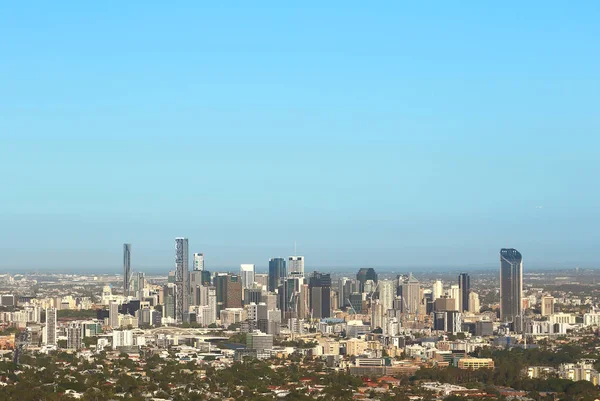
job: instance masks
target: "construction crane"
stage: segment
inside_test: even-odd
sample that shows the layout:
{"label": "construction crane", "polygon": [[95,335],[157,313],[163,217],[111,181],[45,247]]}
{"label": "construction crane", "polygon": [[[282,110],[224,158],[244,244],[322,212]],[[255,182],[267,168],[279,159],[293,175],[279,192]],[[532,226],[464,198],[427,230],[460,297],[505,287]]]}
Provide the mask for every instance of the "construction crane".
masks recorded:
{"label": "construction crane", "polygon": [[353,315],[356,315],[357,313],[355,309],[349,299],[347,298],[346,300],[351,309]]}

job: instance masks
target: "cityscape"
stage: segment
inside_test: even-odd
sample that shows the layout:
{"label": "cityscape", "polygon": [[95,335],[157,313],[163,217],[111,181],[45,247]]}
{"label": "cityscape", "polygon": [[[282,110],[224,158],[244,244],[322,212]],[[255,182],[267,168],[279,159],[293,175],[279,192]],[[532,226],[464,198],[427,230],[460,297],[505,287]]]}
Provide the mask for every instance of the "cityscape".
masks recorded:
{"label": "cityscape", "polygon": [[[272,257],[266,273],[257,273],[255,264],[241,264],[238,272],[211,272],[202,252],[190,253],[188,238],[178,237],[174,239],[173,270],[153,277],[132,269],[136,254],[133,244],[123,244],[123,272],[119,275],[55,274],[43,273],[0,275],[1,381],[5,394],[16,399],[23,368],[37,366],[31,374],[38,375],[50,368],[36,363],[54,363],[51,393],[60,399],[222,399],[317,399],[330,396],[335,399],[444,399],[453,395],[472,399],[496,397],[525,399],[535,393],[541,400],[574,390],[570,383],[578,383],[577,394],[595,394],[600,377],[596,358],[600,325],[598,271],[579,269],[526,273],[523,254],[509,247],[499,250],[499,274],[489,271],[476,272],[407,274],[396,275],[365,267],[344,275],[311,271],[304,256]],[[295,381],[286,373],[269,384],[257,377],[241,379],[241,370],[249,368],[263,375],[279,375],[277,368],[294,365]],[[86,382],[97,383],[91,388],[69,378],[73,369],[85,368]],[[502,369],[507,376],[498,383],[493,372]],[[152,376],[166,369],[173,370],[172,376]]]}
{"label": "cityscape", "polygon": [[600,1],[406,2],[301,1],[208,2],[194,1],[36,1],[2,3],[0,18],[0,401],[600,401],[600,134]]}

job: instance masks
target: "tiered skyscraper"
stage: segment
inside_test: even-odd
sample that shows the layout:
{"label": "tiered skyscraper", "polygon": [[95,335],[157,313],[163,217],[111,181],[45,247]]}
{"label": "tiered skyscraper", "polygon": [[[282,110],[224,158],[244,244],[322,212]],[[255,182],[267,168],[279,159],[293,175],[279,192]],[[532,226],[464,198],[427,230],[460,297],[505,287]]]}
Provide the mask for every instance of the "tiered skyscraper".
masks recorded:
{"label": "tiered skyscraper", "polygon": [[501,249],[500,254],[500,305],[501,321],[505,323],[517,323],[522,314],[522,292],[523,288],[522,279],[522,255],[515,249]]}
{"label": "tiered skyscraper", "polygon": [[131,275],[131,244],[124,244],[123,247],[123,293],[126,298],[129,294],[130,283]]}
{"label": "tiered skyscraper", "polygon": [[179,237],[175,239],[176,245],[175,270],[175,284],[176,288],[175,311],[175,318],[177,322],[185,322],[188,314],[189,302],[189,298],[188,294],[189,290],[188,280],[189,270],[188,238]]}

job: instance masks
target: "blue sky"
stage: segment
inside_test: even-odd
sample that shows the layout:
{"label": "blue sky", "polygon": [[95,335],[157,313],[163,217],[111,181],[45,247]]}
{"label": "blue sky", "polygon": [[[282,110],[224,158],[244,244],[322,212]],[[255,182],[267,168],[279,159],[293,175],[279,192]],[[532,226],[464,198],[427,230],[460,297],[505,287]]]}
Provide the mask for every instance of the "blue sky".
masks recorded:
{"label": "blue sky", "polygon": [[497,266],[500,247],[515,247],[523,253],[525,266],[598,266],[599,185],[600,7],[597,2],[429,2],[425,4],[345,2],[263,2],[205,6],[197,2],[44,2],[4,5],[0,17],[0,269],[120,269],[122,242],[133,242],[132,263],[136,269],[171,269],[174,257],[174,236],[189,236],[191,252],[204,251],[209,269],[232,268],[244,262],[265,266],[269,257],[292,254],[294,239],[309,268],[381,266],[404,268]]}

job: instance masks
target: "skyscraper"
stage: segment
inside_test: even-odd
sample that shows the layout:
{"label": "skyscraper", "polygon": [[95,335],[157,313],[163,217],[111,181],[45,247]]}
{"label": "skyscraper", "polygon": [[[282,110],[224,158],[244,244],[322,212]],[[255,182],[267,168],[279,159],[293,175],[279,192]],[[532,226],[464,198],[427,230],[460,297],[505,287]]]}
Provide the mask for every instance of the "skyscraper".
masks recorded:
{"label": "skyscraper", "polygon": [[389,280],[380,280],[378,284],[379,299],[385,313],[389,309],[393,309],[393,302],[396,292],[396,285],[395,281]]}
{"label": "skyscraper", "polygon": [[441,298],[443,295],[443,284],[441,280],[436,280],[433,285],[432,290],[432,296],[434,302],[435,300],[436,299]]}
{"label": "skyscraper", "polygon": [[359,283],[359,292],[363,293],[365,283],[367,280],[371,280],[375,283],[377,283],[378,279],[378,278],[377,274],[373,268],[361,268],[357,274],[356,278]]}
{"label": "skyscraper", "polygon": [[403,299],[403,313],[409,313],[414,314],[418,313],[418,310],[420,302],[420,284],[418,280],[410,273],[408,278],[401,286],[401,295]]}
{"label": "skyscraper", "polygon": [[304,277],[304,257],[302,256],[290,256],[288,259],[288,271],[290,276],[299,276]]}
{"label": "skyscraper", "polygon": [[176,288],[175,301],[175,318],[177,322],[185,322],[188,315],[189,301],[188,303],[189,293],[188,279],[189,271],[188,240],[188,238],[178,237],[175,239],[176,245],[175,268],[175,284]]}
{"label": "skyscraper", "polygon": [[119,327],[119,320],[118,303],[112,301],[109,305],[109,317],[108,322],[110,327],[114,329]]}
{"label": "skyscraper", "polygon": [[271,258],[269,261],[268,284],[268,291],[273,292],[279,287],[281,280],[287,277],[286,264],[285,260],[282,258]]}
{"label": "skyscraper", "polygon": [[193,258],[193,270],[196,271],[203,271],[204,269],[204,254],[202,253],[194,253]]}
{"label": "skyscraper", "polygon": [[255,265],[253,264],[241,264],[240,269],[240,273],[242,285],[243,290],[251,287],[255,280]]}
{"label": "skyscraper", "polygon": [[126,298],[129,294],[130,283],[131,273],[131,244],[124,244],[123,247],[123,293]]}
{"label": "skyscraper", "polygon": [[231,274],[220,274],[215,277],[216,303],[217,301],[216,313],[218,317],[221,310],[227,308],[242,308],[242,284],[240,276]]}
{"label": "skyscraper", "polygon": [[310,295],[309,302],[309,306],[314,318],[326,318],[330,317],[331,311],[331,275],[317,272],[314,272],[309,279],[309,289]]}
{"label": "skyscraper", "polygon": [[458,299],[459,308],[458,310],[462,312],[469,311],[469,303],[470,281],[470,276],[466,273],[462,273],[458,275],[459,295],[459,301]]}
{"label": "skyscraper", "polygon": [[46,315],[45,338],[45,345],[57,345],[57,337],[56,333],[57,323],[57,308],[46,308]]}
{"label": "skyscraper", "polygon": [[516,323],[522,314],[522,255],[515,249],[501,249],[500,254],[500,305],[501,321],[507,323],[511,322]]}
{"label": "skyscraper", "polygon": [[553,297],[551,296],[543,296],[541,299],[541,315],[544,316],[549,316],[553,314],[554,312],[554,305],[555,301]]}

